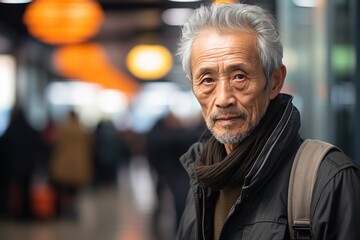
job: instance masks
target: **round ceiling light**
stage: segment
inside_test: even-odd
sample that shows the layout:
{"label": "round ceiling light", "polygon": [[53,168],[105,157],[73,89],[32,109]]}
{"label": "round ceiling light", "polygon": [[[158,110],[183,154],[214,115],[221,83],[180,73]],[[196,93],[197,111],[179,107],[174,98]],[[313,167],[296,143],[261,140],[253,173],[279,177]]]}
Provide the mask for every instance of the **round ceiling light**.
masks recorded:
{"label": "round ceiling light", "polygon": [[27,6],[23,18],[23,20],[28,29],[29,33],[33,36],[42,41],[49,44],[61,44],[78,43],[86,40],[94,36],[98,32],[104,18],[104,14],[100,5],[96,2],[92,0],[37,0]]}
{"label": "round ceiling light", "polygon": [[159,79],[163,77],[171,70],[173,62],[172,56],[168,49],[161,45],[138,45],[131,49],[127,57],[127,66],[129,70],[132,74],[138,78],[145,80],[155,80]]}

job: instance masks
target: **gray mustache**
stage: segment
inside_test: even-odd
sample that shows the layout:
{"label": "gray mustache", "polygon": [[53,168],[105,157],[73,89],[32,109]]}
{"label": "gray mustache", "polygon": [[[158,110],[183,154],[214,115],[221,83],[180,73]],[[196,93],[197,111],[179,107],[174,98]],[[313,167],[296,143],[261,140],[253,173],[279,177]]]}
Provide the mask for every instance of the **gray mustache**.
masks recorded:
{"label": "gray mustache", "polygon": [[211,118],[212,122],[214,122],[219,118],[223,116],[232,117],[236,117],[241,118],[245,120],[247,120],[248,119],[248,115],[244,112],[240,111],[226,111],[222,110],[212,115]]}

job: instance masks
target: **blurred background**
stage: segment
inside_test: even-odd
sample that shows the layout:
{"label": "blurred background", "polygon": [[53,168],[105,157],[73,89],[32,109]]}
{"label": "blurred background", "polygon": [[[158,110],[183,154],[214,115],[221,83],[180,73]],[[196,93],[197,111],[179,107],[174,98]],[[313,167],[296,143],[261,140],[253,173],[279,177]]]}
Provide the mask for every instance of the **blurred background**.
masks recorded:
{"label": "blurred background", "polygon": [[[199,106],[192,93],[178,59],[175,55],[182,24],[196,7],[214,2],[208,0],[0,0],[0,238],[10,240],[24,239],[49,240],[57,239],[148,240],[173,239],[186,196],[188,180],[178,161],[179,156],[198,139],[204,129]],[[355,0],[248,0],[241,2],[263,6],[273,13],[278,21],[284,47],[284,62],[288,70],[284,92],[294,95],[294,103],[302,114],[301,132],[305,138],[317,138],[334,143],[360,164],[360,81],[359,51],[360,47],[360,3]]]}

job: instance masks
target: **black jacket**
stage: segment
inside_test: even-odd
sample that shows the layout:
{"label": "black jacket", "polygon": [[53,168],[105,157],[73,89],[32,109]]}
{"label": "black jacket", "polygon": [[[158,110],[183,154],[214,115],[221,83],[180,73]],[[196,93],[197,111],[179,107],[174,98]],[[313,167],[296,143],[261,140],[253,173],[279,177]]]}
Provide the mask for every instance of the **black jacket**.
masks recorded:
{"label": "black jacket", "polygon": [[[282,100],[287,102],[287,106],[281,119],[244,181],[240,196],[231,210],[229,215],[224,224],[221,234],[220,239],[225,240],[234,239],[238,240],[243,239],[259,240],[290,239],[287,221],[287,203],[288,183],[293,159],[302,141],[298,133],[300,118],[297,110],[292,104],[290,95],[281,95]],[[322,163],[319,170],[311,207],[311,232],[314,239],[327,239],[356,240],[360,239],[360,170],[346,155],[340,152],[330,152]],[[203,149],[205,142],[202,140],[194,144],[180,159],[190,177],[191,188],[188,195],[187,202],[177,236],[177,240],[187,240],[200,239],[213,240],[213,216],[217,192],[200,185],[195,175],[193,168],[194,161]]]}

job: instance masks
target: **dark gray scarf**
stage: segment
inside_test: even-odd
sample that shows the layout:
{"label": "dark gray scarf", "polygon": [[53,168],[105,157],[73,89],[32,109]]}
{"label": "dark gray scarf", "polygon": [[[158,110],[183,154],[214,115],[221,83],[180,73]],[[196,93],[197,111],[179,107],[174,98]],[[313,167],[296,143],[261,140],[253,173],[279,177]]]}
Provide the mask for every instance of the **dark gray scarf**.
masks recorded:
{"label": "dark gray scarf", "polygon": [[249,136],[242,141],[237,148],[227,155],[224,145],[217,141],[213,135],[206,144],[201,154],[195,161],[195,172],[200,183],[214,190],[220,190],[227,186],[242,184],[247,173],[248,173],[256,159],[283,114],[286,104],[281,104],[281,100],[277,97],[271,101],[266,113],[258,125]]}

